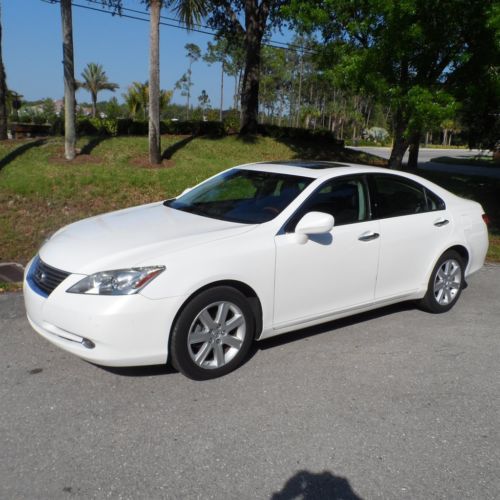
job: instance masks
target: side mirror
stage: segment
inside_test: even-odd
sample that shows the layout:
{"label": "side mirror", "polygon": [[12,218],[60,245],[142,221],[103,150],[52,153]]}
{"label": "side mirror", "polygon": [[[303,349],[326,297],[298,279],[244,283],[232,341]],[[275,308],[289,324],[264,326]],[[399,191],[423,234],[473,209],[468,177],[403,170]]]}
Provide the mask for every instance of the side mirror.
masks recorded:
{"label": "side mirror", "polygon": [[299,220],[295,229],[295,233],[306,235],[322,234],[327,233],[334,227],[334,217],[331,215],[326,213],[313,211],[306,214]]}

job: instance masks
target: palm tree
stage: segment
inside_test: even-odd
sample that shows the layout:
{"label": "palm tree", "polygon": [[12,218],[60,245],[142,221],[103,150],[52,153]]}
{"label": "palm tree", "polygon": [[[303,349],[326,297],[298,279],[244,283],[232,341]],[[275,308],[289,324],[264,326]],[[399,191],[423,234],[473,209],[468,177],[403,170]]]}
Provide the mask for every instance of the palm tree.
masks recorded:
{"label": "palm tree", "polygon": [[[65,158],[71,160],[75,158],[76,154],[75,146],[76,144],[75,111],[76,106],[75,97],[76,84],[74,76],[73,38],[72,29],[72,0],[60,0],[63,42],[64,93],[65,127]],[[120,11],[122,0],[101,0],[101,3],[106,7],[119,13]]]}
{"label": "palm tree", "polygon": [[76,87],[75,83],[74,72],[73,42],[72,25],[72,5],[71,0],[60,0],[63,37],[63,56],[64,78],[64,101],[65,123],[65,158],[72,161],[76,155],[76,150],[75,109],[76,105],[75,100],[75,91]]}
{"label": "palm tree", "polygon": [[131,117],[136,119],[139,112],[142,111],[142,117],[145,121],[147,115],[149,95],[148,82],[144,82],[146,83],[134,82],[128,88],[127,92],[123,96]]}
{"label": "palm tree", "polygon": [[[8,91],[6,83],[6,78],[2,55],[2,31],[1,18],[0,21],[0,140],[7,140],[7,93]],[[1,12],[1,4],[0,6],[0,14]]]}
{"label": "palm tree", "polygon": [[162,7],[165,6],[173,10],[180,22],[185,24],[188,29],[192,28],[196,22],[198,24],[206,13],[207,0],[143,0],[150,7],[150,59],[149,114],[149,154],[150,162],[154,164],[161,163],[160,113],[160,77],[159,54],[159,34],[160,12]]}
{"label": "palm tree", "polygon": [[[137,118],[138,113],[142,111],[142,118],[146,120],[149,104],[149,84],[147,80],[145,83],[137,82],[133,82],[131,86],[128,87],[127,93],[123,94],[124,99],[132,118]],[[159,107],[160,111],[164,110],[169,103],[172,96],[173,92],[168,90],[160,90],[159,95]]]}
{"label": "palm tree", "polygon": [[119,85],[108,81],[108,77],[103,69],[102,65],[94,63],[88,63],[81,75],[84,81],[78,84],[78,86],[90,91],[92,102],[92,116],[96,118],[97,108],[97,97],[99,92],[103,90],[109,90],[113,92],[119,87]]}

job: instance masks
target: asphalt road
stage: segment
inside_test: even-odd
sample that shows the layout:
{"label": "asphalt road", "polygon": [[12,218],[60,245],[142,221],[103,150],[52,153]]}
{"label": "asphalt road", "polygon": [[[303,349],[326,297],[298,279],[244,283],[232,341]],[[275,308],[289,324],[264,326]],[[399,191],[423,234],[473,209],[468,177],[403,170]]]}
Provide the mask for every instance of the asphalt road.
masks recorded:
{"label": "asphalt road", "polygon": [[498,498],[500,490],[500,325],[500,266],[488,266],[471,279],[457,306],[446,315],[429,315],[405,304],[266,341],[239,370],[221,379],[195,383],[166,368],[108,370],[86,363],[52,346],[31,330],[26,320],[21,294],[0,295],[0,499],[118,498],[311,499],[388,499],[471,498],[484,500]]}
{"label": "asphalt road", "polygon": [[[419,152],[418,167],[420,169],[440,172],[489,177],[500,179],[500,168],[486,166],[477,166],[454,164],[447,164],[431,161],[433,158],[445,156],[460,159],[472,158],[485,153],[475,149],[471,150],[459,149],[442,149],[420,148]],[[388,159],[390,156],[391,148],[385,147],[349,147],[352,149],[363,151]],[[404,157],[403,161],[407,163],[408,157],[408,150]]]}

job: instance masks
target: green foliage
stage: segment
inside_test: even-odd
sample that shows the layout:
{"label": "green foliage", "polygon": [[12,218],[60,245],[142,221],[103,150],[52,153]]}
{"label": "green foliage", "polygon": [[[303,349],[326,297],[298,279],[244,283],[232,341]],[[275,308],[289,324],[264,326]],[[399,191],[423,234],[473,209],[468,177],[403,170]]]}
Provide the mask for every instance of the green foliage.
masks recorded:
{"label": "green foliage", "polygon": [[[133,119],[141,118],[146,121],[149,102],[149,82],[147,81],[143,83],[139,82],[134,82],[128,87],[127,92],[123,95],[127,109],[128,107],[129,116]],[[160,90],[160,112],[162,112],[169,104],[173,94],[173,91],[167,90]]]}
{"label": "green foliage", "polygon": [[436,90],[416,85],[408,90],[406,97],[409,117],[407,129],[407,134],[414,130],[431,130],[440,125],[444,120],[451,119],[458,113],[459,105],[455,100],[452,95],[440,89]]}
{"label": "green foliage", "polygon": [[108,101],[102,104],[102,111],[106,116],[107,118],[112,119],[116,119],[121,117],[125,115],[125,111],[124,106],[119,104],[116,97],[113,97]]}
{"label": "green foliage", "polygon": [[240,113],[236,109],[232,109],[224,114],[223,122],[226,133],[230,134],[239,132],[240,126]]}
{"label": "green foliage", "polygon": [[337,139],[333,133],[327,130],[323,129],[312,130],[292,127],[284,127],[268,124],[263,125],[259,125],[258,130],[260,134],[278,139],[286,140],[320,142],[341,148],[343,147],[343,141]]}
{"label": "green foliage", "polygon": [[99,92],[105,90],[114,91],[120,87],[117,83],[110,82],[102,66],[102,65],[94,63],[88,63],[81,75],[83,79],[83,82],[77,82],[77,87],[86,89],[91,94],[92,104],[92,114],[95,119],[97,113],[97,97]]}
{"label": "green foliage", "polygon": [[[488,22],[496,26],[495,17],[489,13],[494,0],[444,0],[438,4],[433,0],[379,0],[371,2],[364,0],[292,0],[285,10],[294,25],[304,31],[319,35],[321,43],[316,46],[317,59],[326,77],[344,89],[374,95],[378,100],[391,106],[395,145],[404,152],[412,135],[429,127],[433,127],[443,119],[457,114],[458,107],[454,100],[463,101],[470,82],[476,81],[475,88],[480,89],[480,81],[476,75],[484,74],[485,68],[498,66],[498,59],[492,48],[495,44],[490,36],[492,29]],[[495,99],[488,99],[488,103],[494,103]]]}

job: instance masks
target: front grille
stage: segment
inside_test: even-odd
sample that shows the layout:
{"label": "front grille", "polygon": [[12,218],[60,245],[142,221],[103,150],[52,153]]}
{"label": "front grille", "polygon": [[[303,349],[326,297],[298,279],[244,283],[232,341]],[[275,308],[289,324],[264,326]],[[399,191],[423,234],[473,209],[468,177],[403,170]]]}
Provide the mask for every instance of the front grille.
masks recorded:
{"label": "front grille", "polygon": [[32,266],[30,272],[32,279],[36,286],[48,295],[67,277],[70,273],[54,268],[46,264],[38,257],[37,257]]}

